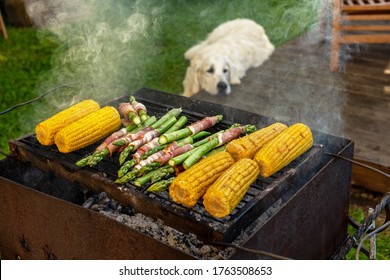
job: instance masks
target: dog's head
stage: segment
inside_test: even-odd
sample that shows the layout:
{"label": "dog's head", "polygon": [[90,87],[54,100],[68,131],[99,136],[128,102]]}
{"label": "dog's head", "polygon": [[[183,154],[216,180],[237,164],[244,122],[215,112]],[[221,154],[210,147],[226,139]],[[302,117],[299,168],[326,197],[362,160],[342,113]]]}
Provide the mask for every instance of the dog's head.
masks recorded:
{"label": "dog's head", "polygon": [[209,52],[196,56],[191,59],[190,65],[187,69],[185,78],[183,82],[184,90],[184,96],[190,97],[202,90],[204,90],[213,95],[227,95],[231,93],[230,76],[231,65],[227,58],[216,52]]}

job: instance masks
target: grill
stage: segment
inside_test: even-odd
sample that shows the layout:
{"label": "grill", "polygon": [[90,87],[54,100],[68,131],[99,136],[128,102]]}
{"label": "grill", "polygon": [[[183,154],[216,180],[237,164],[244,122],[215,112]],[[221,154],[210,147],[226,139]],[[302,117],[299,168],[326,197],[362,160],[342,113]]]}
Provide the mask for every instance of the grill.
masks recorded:
{"label": "grill", "polygon": [[[0,211],[0,216],[7,217],[12,206],[20,211],[18,220],[31,219],[29,223],[42,220],[42,212],[47,220],[53,221],[52,230],[57,232],[65,227],[54,220],[53,213],[63,213],[62,220],[75,219],[71,214],[87,219],[74,224],[67,224],[67,233],[75,231],[80,239],[99,239],[102,254],[109,258],[138,258],[119,251],[118,242],[124,242],[132,252],[143,251],[140,258],[151,258],[151,253],[145,252],[134,244],[130,246],[127,241],[122,240],[124,236],[141,238],[154,253],[157,248],[162,248],[162,253],[153,256],[153,258],[185,258],[192,257],[177,250],[120,225],[119,229],[116,221],[111,221],[99,214],[93,213],[79,206],[85,199],[86,194],[104,192],[110,197],[125,206],[129,206],[133,211],[144,215],[186,234],[194,234],[203,242],[238,242],[243,245],[295,258],[327,258],[333,253],[346,237],[349,186],[351,178],[351,167],[349,163],[329,157],[325,153],[339,154],[352,159],[353,152],[353,141],[318,132],[313,130],[314,146],[303,155],[273,176],[266,179],[259,178],[250,188],[242,201],[230,215],[223,219],[215,219],[205,211],[201,201],[191,210],[172,201],[167,192],[151,194],[130,184],[120,185],[114,183],[119,165],[116,157],[106,158],[94,168],[79,168],[73,164],[83,157],[93,152],[97,144],[69,154],[60,154],[55,146],[45,147],[40,145],[33,134],[10,141],[10,148],[15,158],[9,158],[1,162],[0,183],[3,201]],[[147,89],[142,89],[134,94],[137,100],[145,104],[151,115],[162,116],[168,109],[181,107],[190,124],[206,116],[223,114],[224,120],[208,130],[214,132],[229,127],[232,123],[251,124],[261,128],[276,121],[259,115],[232,108]],[[15,226],[15,221],[7,223],[11,231],[2,230],[1,249],[5,248],[9,258],[15,257],[16,247],[22,247],[24,254],[31,251],[26,234],[18,231],[31,232],[31,225]],[[64,255],[79,258],[91,258],[91,253],[78,247]],[[31,205],[32,196],[45,205],[49,200],[52,207],[51,212],[46,213],[41,205]],[[106,233],[113,230],[118,239],[101,240],[96,235]],[[248,253],[236,251],[227,258],[254,258]],[[82,222],[96,228],[93,235],[90,228],[77,230],[72,228]],[[127,101],[128,95],[109,102],[114,106]],[[40,209],[35,215],[27,214],[27,205]],[[70,237],[62,232],[60,238],[62,245]],[[54,255],[45,243],[45,257]],[[67,249],[63,247],[56,249],[64,253]],[[42,242],[47,243],[47,239],[54,239],[48,235]],[[15,245],[6,245],[4,239]],[[20,187],[19,194],[14,192]],[[72,235],[71,240],[77,239]],[[37,234],[31,233],[37,238]]]}

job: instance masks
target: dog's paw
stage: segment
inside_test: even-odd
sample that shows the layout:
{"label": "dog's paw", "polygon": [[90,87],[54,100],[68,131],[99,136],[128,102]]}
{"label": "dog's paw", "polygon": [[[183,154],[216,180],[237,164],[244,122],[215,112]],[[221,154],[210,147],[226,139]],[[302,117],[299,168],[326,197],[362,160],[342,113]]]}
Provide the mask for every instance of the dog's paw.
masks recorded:
{"label": "dog's paw", "polygon": [[230,82],[233,86],[234,85],[241,84],[241,80],[238,78],[232,78]]}
{"label": "dog's paw", "polygon": [[181,95],[185,97],[190,97],[194,95],[194,93],[190,92],[185,92]]}

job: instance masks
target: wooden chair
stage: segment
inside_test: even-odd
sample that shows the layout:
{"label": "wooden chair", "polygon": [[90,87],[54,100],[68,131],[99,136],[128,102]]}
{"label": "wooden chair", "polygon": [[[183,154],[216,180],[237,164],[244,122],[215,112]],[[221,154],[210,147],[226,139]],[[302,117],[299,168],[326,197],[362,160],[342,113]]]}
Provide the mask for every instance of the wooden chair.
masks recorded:
{"label": "wooden chair", "polygon": [[1,12],[0,13],[0,31],[2,35],[5,38],[3,39],[7,39],[8,37],[5,25],[2,17]]}
{"label": "wooden chair", "polygon": [[339,68],[340,44],[383,44],[390,43],[390,0],[333,0],[332,40],[331,45],[331,50],[330,67],[331,71],[335,71]]}

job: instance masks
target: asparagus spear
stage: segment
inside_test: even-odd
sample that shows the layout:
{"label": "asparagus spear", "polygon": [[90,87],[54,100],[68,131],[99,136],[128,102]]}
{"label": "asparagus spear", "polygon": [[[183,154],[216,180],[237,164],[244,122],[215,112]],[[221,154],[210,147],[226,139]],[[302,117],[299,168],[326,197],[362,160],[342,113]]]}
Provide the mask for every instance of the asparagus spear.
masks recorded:
{"label": "asparagus spear", "polygon": [[123,176],[127,173],[128,173],[131,168],[134,167],[134,166],[136,163],[135,159],[130,159],[132,160],[127,161],[122,165],[118,171],[118,178],[124,177]]}
{"label": "asparagus spear", "polygon": [[207,153],[206,153],[204,157],[207,157],[211,155],[219,152],[227,150],[226,149],[226,145],[224,145],[213,149]]}
{"label": "asparagus spear", "polygon": [[166,131],[163,133],[168,133],[176,131],[183,127],[186,123],[187,121],[187,117],[185,116],[181,116],[177,122],[171,127]]}
{"label": "asparagus spear", "polygon": [[192,153],[184,160],[183,165],[184,168],[187,169],[197,162],[200,158],[208,152],[216,147],[218,147],[217,146],[219,142],[218,138],[213,138],[212,140],[198,147],[200,148],[196,150],[196,151]]}
{"label": "asparagus spear", "polygon": [[201,131],[191,136],[191,137],[193,140],[194,141],[195,141],[210,135],[212,133],[202,130],[204,131]]}
{"label": "asparagus spear", "polygon": [[140,168],[138,173],[137,176],[139,177],[151,171],[156,169],[162,165],[158,162],[153,162]]}
{"label": "asparagus spear", "polygon": [[115,183],[126,183],[135,179],[135,177],[136,179],[139,172],[139,170],[137,169],[133,169],[133,170],[127,173],[121,177],[116,180]]}
{"label": "asparagus spear", "polygon": [[137,187],[141,187],[142,186],[151,180],[154,175],[156,179],[157,178],[159,177],[162,178],[166,176],[175,172],[175,169],[172,167],[168,165],[164,166],[163,166],[155,170],[151,171],[147,173],[141,177],[137,178],[134,182],[134,183]]}
{"label": "asparagus spear", "polygon": [[149,192],[161,192],[167,190],[172,183],[175,178],[176,177],[172,177],[170,178],[165,180],[161,180],[152,184],[147,190]]}

